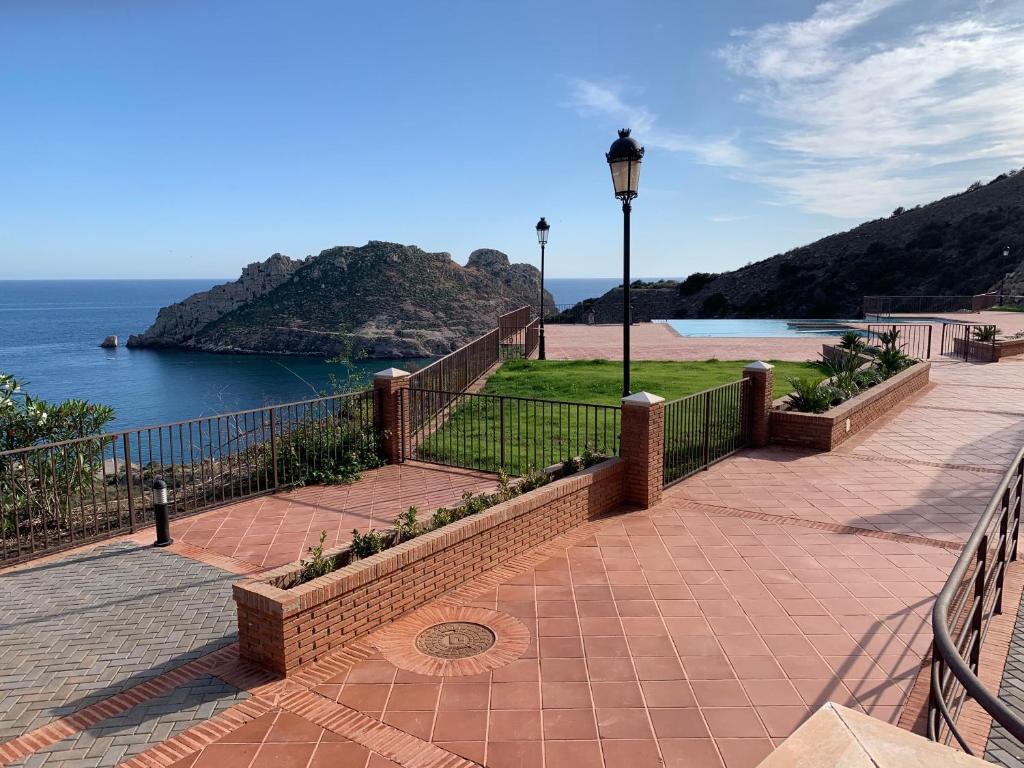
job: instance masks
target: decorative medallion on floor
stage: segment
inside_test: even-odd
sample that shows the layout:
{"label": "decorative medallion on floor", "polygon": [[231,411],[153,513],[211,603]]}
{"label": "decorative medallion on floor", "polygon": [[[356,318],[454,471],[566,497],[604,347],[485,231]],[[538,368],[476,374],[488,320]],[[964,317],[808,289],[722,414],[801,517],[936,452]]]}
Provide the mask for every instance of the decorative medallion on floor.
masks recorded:
{"label": "decorative medallion on floor", "polygon": [[399,668],[416,673],[438,676],[458,676],[478,674],[504,666],[520,658],[530,644],[530,633],[526,626],[510,615],[482,608],[451,606],[430,606],[379,631],[371,640],[386,659]]}
{"label": "decorative medallion on floor", "polygon": [[445,622],[427,628],[417,636],[415,644],[418,650],[428,656],[445,659],[458,659],[472,657],[484,652],[493,646],[496,640],[494,632],[484,625],[471,622]]}

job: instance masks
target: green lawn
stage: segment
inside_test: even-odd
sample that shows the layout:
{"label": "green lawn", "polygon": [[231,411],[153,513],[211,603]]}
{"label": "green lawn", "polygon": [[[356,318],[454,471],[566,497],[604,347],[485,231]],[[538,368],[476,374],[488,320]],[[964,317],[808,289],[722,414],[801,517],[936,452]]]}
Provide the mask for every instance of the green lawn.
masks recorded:
{"label": "green lawn", "polygon": [[[489,379],[483,395],[464,395],[455,398],[415,436],[414,457],[493,471],[502,467],[513,474],[559,462],[589,449],[607,453],[617,453],[622,363],[603,361],[553,361],[509,360]],[[670,480],[682,476],[707,459],[726,454],[735,448],[740,434],[738,390],[718,391],[712,416],[707,417],[704,397],[678,404],[666,418],[674,437],[666,443]],[[698,362],[637,362],[632,365],[632,386],[635,391],[646,390],[670,400],[740,379],[745,362],[729,361]],[[789,393],[788,376],[803,376],[821,380],[825,374],[816,364],[772,361],[776,366],[775,397]],[[413,424],[421,424],[415,413],[423,406],[429,414],[438,413],[439,404],[414,400]]]}
{"label": "green lawn", "polygon": [[[593,360],[587,361],[557,361],[509,360],[488,381],[484,391],[488,394],[615,405],[621,401],[622,365],[620,361]],[[742,378],[742,368],[750,361],[712,361],[698,362],[663,362],[639,361],[631,364],[631,386],[633,391],[647,391],[670,400]],[[774,398],[790,393],[789,377],[807,377],[819,380],[826,378],[818,364],[770,361],[775,367]]]}

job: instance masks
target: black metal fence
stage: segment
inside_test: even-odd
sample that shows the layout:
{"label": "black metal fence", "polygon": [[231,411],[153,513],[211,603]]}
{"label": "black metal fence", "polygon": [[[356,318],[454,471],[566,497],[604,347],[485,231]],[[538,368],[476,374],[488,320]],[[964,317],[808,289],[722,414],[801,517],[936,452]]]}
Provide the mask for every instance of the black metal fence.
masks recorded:
{"label": "black metal fence", "polygon": [[499,339],[498,355],[500,360],[504,360],[530,357],[537,349],[539,341],[539,319],[531,319],[531,307],[524,307],[499,317],[498,335]]}
{"label": "black metal fence", "polygon": [[676,483],[736,452],[747,444],[749,437],[748,418],[749,379],[742,379],[665,403],[664,419],[664,443],[663,466],[664,482],[666,486]]}
{"label": "black metal fence", "polygon": [[993,616],[1001,614],[1007,564],[1017,559],[1024,474],[1024,448],[1018,453],[965,546],[934,606],[932,620],[934,638],[928,716],[928,736],[935,741],[950,745],[954,741],[970,755],[975,752],[958,726],[959,719],[971,699],[1019,741],[1024,742],[1024,720],[984,686],[978,677],[981,653]]}
{"label": "black metal fence", "polygon": [[492,366],[499,360],[499,330],[494,329],[448,355],[413,373],[410,377],[410,385],[422,388],[455,391],[462,391],[471,385]]}
{"label": "black metal fence", "polygon": [[946,296],[924,295],[886,296],[864,296],[863,301],[863,309],[865,316],[876,315],[934,313],[953,313],[977,311],[994,306],[994,298],[990,301],[984,294],[977,296]]}
{"label": "black metal fence", "polygon": [[335,472],[351,460],[378,454],[379,440],[374,428],[374,392],[368,391],[315,399],[35,446],[0,453],[0,565],[133,531],[152,520],[152,482],[160,476],[167,482],[172,516],[182,516]]}
{"label": "black metal fence", "polygon": [[530,468],[539,469],[581,455],[587,450],[610,455],[618,455],[620,431],[620,408],[613,406],[411,388],[402,393],[408,400],[401,410],[409,414],[408,442],[403,451],[404,457],[426,462],[487,471],[503,471],[519,476]]}
{"label": "black metal fence", "polygon": [[933,329],[932,324],[868,324],[865,334],[865,340],[868,345],[881,346],[880,335],[894,331],[899,331],[898,345],[904,353],[916,359],[927,360],[931,358]]}
{"label": "black metal fence", "polygon": [[965,361],[990,362],[996,359],[995,335],[996,331],[993,325],[948,323],[942,325],[940,345],[940,354]]}

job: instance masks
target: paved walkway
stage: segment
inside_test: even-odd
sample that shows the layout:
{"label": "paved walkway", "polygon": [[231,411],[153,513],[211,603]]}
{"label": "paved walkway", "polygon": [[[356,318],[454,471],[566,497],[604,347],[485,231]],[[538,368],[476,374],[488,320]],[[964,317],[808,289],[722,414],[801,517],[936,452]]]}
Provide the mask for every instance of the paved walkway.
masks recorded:
{"label": "paved walkway", "polygon": [[[497,611],[527,627],[532,639],[518,660],[484,674],[438,678],[405,669],[378,652],[373,636],[282,681],[271,681],[238,664],[231,645],[150,680],[142,696],[104,679],[101,687],[122,691],[113,708],[93,708],[0,748],[0,762],[33,760],[68,765],[92,749],[94,765],[103,765],[122,747],[131,767],[342,766],[588,766],[751,768],[819,705],[830,700],[897,722],[930,643],[929,612],[966,535],[997,483],[1009,446],[1024,442],[1022,363],[996,365],[936,364],[932,386],[887,420],[827,457],[798,451],[746,451],[668,490],[659,506],[592,522],[432,603],[429,610],[445,612],[464,606]],[[270,513],[250,503],[247,524],[225,525],[235,514],[228,508],[196,519],[220,519],[217,537],[202,525],[194,533],[209,536],[208,545]],[[168,552],[149,552],[155,567],[198,568],[203,582],[214,569]],[[415,614],[381,630],[381,640],[418,632]],[[169,632],[192,653],[190,620],[178,613]],[[278,557],[275,534],[245,552],[268,563]],[[302,545],[323,520],[303,517],[298,506],[285,516],[303,530]],[[167,610],[182,610],[200,599],[198,587],[181,587]],[[112,643],[106,656],[117,659],[133,643]],[[72,558],[45,574],[82,567]],[[22,733],[43,717],[17,724],[9,733]],[[145,669],[168,669],[157,654]],[[113,680],[141,680],[136,668]],[[134,629],[105,628],[113,639]],[[920,414],[928,414],[930,428],[922,433]],[[72,660],[62,675],[84,668]],[[231,642],[226,630],[211,645]],[[200,552],[199,537],[185,547]]]}
{"label": "paved walkway", "polygon": [[494,475],[427,464],[409,463],[402,465],[389,465],[363,473],[362,479],[350,485],[311,486],[288,492],[251,499],[216,510],[174,522],[173,535],[176,542],[252,564],[260,568],[269,568],[292,562],[306,556],[308,548],[317,544],[322,530],[327,533],[325,545],[331,547],[348,542],[353,529],[388,528],[398,514],[414,504],[427,515],[439,506],[453,505],[466,491],[476,493],[493,490],[497,484]]}
{"label": "paved walkway", "polygon": [[[631,327],[631,340],[630,347],[632,360],[682,361],[771,359],[797,362],[820,359],[821,344],[831,340],[827,337],[787,338],[715,338],[681,337],[665,323],[641,323]],[[553,360],[603,359],[622,360],[622,327],[615,325],[568,325],[552,324],[545,327],[546,357]]]}

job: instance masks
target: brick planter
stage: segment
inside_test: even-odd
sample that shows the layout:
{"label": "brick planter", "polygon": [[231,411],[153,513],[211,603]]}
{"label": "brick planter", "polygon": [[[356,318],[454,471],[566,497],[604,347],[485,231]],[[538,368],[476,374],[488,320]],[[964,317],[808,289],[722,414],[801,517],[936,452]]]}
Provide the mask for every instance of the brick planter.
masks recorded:
{"label": "brick planter", "polygon": [[999,360],[1000,354],[998,341],[994,344],[990,341],[979,341],[972,339],[953,339],[952,358],[977,362],[995,362]]}
{"label": "brick planter", "polygon": [[1005,357],[1015,356],[1024,354],[1024,339],[1007,339],[996,341],[996,345],[995,360],[997,361]]}
{"label": "brick planter", "polygon": [[804,413],[787,410],[780,400],[770,414],[770,438],[772,443],[793,445],[825,451],[832,450],[927,384],[929,380],[930,363],[920,362],[902,372],[822,414]]}
{"label": "brick planter", "polygon": [[[233,585],[238,612],[240,656],[283,675],[380,627],[507,560],[619,505],[624,499],[627,462],[619,457],[537,489],[517,498],[290,589],[283,589],[299,572],[298,564],[291,564]],[[347,553],[347,546],[327,552],[332,555]]]}

